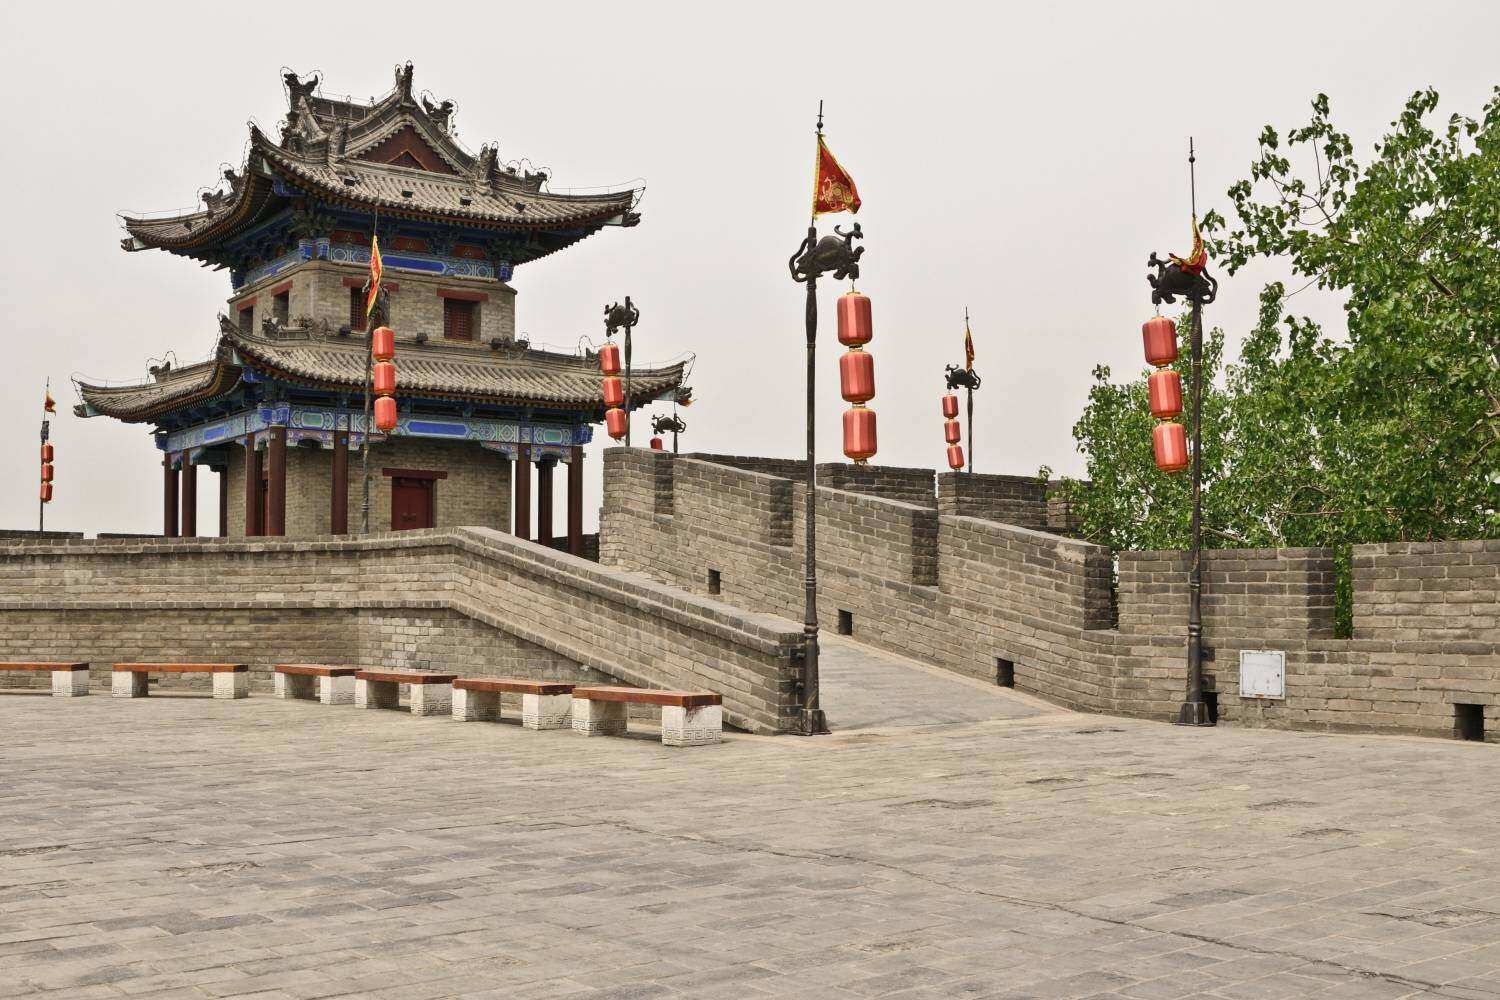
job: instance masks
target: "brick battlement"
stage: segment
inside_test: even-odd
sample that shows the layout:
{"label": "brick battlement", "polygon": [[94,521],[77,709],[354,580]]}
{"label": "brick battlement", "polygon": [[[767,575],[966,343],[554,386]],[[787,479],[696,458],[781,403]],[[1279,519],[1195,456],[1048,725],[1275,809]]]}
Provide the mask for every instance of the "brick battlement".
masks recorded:
{"label": "brick battlement", "polygon": [[228,660],[251,663],[252,682],[268,687],[274,663],[295,661],[437,670],[472,676],[512,676],[709,690],[722,694],[727,720],[750,731],[783,732],[793,717],[793,661],[800,648],[800,628],[784,621],[697,598],[630,573],[613,570],[489,529],[463,528],[309,540],[149,539],[0,542],[0,659],[63,658],[90,662],[97,671],[118,660]]}
{"label": "brick battlement", "polygon": [[[1185,687],[1186,553],[1120,552],[1044,530],[1070,527],[1054,485],[1028,477],[975,476],[844,466],[826,476],[819,467],[818,543],[821,626],[831,631],[845,624],[864,642],[988,681],[1012,667],[1016,686],[1072,708],[1164,719],[1174,718]],[[1500,707],[1500,540],[1358,546],[1355,550],[1355,638],[1333,639],[1334,553],[1325,549],[1211,550],[1204,557],[1205,637],[1216,658],[1205,667],[1223,719],[1250,725],[1452,735],[1455,703]],[[689,456],[612,447],[605,454],[607,484],[601,528],[601,558],[605,564],[635,570],[696,593],[711,592],[732,605],[801,620],[804,464],[790,460]],[[1286,653],[1286,699],[1239,698],[1238,653],[1265,648]]]}

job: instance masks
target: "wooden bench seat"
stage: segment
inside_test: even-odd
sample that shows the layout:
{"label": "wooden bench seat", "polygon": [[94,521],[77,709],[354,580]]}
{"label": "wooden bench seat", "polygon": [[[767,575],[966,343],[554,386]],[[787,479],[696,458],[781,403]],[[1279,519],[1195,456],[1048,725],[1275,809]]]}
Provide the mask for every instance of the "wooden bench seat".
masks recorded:
{"label": "wooden bench seat", "polygon": [[112,696],[119,698],[144,697],[148,695],[148,679],[150,674],[181,673],[210,673],[213,678],[213,697],[217,699],[240,699],[248,697],[248,665],[220,663],[115,663],[112,669]]}
{"label": "wooden bench seat", "polygon": [[359,668],[351,666],[316,664],[277,664],[274,669],[275,697],[287,699],[317,700],[325,705],[352,705],[355,700],[356,674]]}
{"label": "wooden bench seat", "polygon": [[0,662],[0,671],[50,672],[52,693],[55,697],[68,697],[83,696],[89,694],[88,683],[88,662]]}
{"label": "wooden bench seat", "polygon": [[719,743],[722,737],[722,696],[709,692],[689,692],[609,686],[577,686],[572,693],[572,728],[585,736],[624,735],[627,727],[627,708],[629,704],[652,704],[662,706],[662,743],[671,746],[695,746]]}
{"label": "wooden bench seat", "polygon": [[459,678],[453,682],[452,718],[459,721],[499,720],[501,716],[501,694],[520,694],[522,724],[524,728],[536,730],[567,728],[570,719],[572,683],[508,678]]}
{"label": "wooden bench seat", "polygon": [[453,685],[457,675],[399,670],[359,669],[355,672],[355,707],[370,709],[399,709],[399,689],[402,684],[410,685],[410,710],[413,715],[446,715],[452,713]]}

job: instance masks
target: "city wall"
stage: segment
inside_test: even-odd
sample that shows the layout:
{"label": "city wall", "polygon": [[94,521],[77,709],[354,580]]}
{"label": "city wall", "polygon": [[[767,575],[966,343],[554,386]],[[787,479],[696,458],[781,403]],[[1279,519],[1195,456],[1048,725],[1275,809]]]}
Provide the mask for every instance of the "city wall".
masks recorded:
{"label": "city wall", "polygon": [[[0,659],[89,661],[99,685],[114,661],[248,662],[254,686],[267,689],[276,662],[376,664],[481,676],[522,676],[715,691],[723,695],[726,722],[753,732],[783,732],[794,716],[792,680],[801,631],[795,624],[679,592],[632,573],[609,569],[490,529],[457,528],[343,538],[306,539],[0,540]],[[26,680],[3,674],[7,686]]]}
{"label": "city wall", "polygon": [[[1159,719],[1174,718],[1185,687],[1186,554],[1176,552],[1130,552],[1116,556],[1104,547],[1040,529],[1070,522],[1068,511],[1041,481],[1019,477],[939,475],[933,503],[911,490],[915,471],[871,468],[818,491],[819,614],[821,627],[973,677],[1000,682],[1077,709]],[[1483,705],[1490,740],[1500,723],[1500,540],[1357,546],[1354,553],[1355,613],[1352,639],[1333,638],[1334,554],[1324,549],[1218,550],[1204,554],[1204,611],[1208,681],[1220,718],[1243,725],[1452,736],[1458,705]],[[801,462],[683,455],[618,448],[605,451],[607,486],[601,524],[601,560],[734,605],[798,620],[802,617],[804,538]],[[1286,697],[1274,701],[1239,697],[1239,651],[1280,650],[1286,658]]]}

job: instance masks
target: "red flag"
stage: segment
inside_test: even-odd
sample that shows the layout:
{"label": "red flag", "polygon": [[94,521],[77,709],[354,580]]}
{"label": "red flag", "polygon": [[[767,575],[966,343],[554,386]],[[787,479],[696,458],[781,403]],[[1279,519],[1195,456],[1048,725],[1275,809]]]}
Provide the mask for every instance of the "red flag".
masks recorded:
{"label": "red flag", "polygon": [[828,149],[820,133],[817,139],[818,144],[815,183],[813,197],[813,216],[844,211],[857,213],[862,203],[853,180]]}
{"label": "red flag", "polygon": [[1190,255],[1185,259],[1169,253],[1170,260],[1179,265],[1182,271],[1193,275],[1200,274],[1204,269],[1208,260],[1206,250],[1199,230],[1198,221],[1194,215],[1192,222],[1193,245]]}
{"label": "red flag", "polygon": [[50,387],[44,393],[44,413],[56,413],[56,407],[55,401],[50,394]]}
{"label": "red flag", "polygon": [[378,236],[372,233],[372,241],[370,263],[370,275],[366,309],[367,321],[372,314],[374,309],[383,275],[383,264],[378,245]]}
{"label": "red flag", "polygon": [[972,372],[975,355],[969,323],[966,315],[965,346],[966,370]]}

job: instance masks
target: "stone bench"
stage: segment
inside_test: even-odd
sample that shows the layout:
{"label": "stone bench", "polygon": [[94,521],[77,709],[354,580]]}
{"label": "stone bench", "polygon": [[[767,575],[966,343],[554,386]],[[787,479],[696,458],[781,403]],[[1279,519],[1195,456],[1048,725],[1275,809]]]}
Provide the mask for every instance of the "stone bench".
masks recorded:
{"label": "stone bench", "polygon": [[661,734],[663,744],[670,746],[698,746],[720,742],[722,731],[722,696],[707,692],[687,692],[607,686],[577,687],[572,692],[572,727],[575,732],[588,736],[624,735],[627,728],[627,706],[631,704],[652,704],[662,706]]}
{"label": "stone bench", "polygon": [[0,662],[0,671],[50,672],[51,676],[52,696],[63,697],[83,696],[89,693],[88,662]]}
{"label": "stone bench", "polygon": [[355,700],[357,667],[316,664],[277,664],[274,669],[274,693],[277,698],[290,699],[316,700],[325,705],[352,705]]}
{"label": "stone bench", "polygon": [[500,678],[459,678],[453,684],[452,718],[459,721],[499,720],[501,713],[501,694],[521,694],[521,719],[524,728],[538,730],[568,728],[570,715],[572,683]]}
{"label": "stone bench", "polygon": [[399,689],[402,684],[410,685],[410,710],[413,715],[445,715],[451,713],[453,697],[453,683],[457,675],[391,670],[356,670],[354,702],[356,707],[364,709],[399,709]]}
{"label": "stone bench", "polygon": [[148,693],[148,676],[153,673],[210,673],[213,679],[213,698],[218,699],[240,699],[248,697],[248,664],[173,663],[115,663],[112,669],[112,696],[118,698],[146,697]]}

